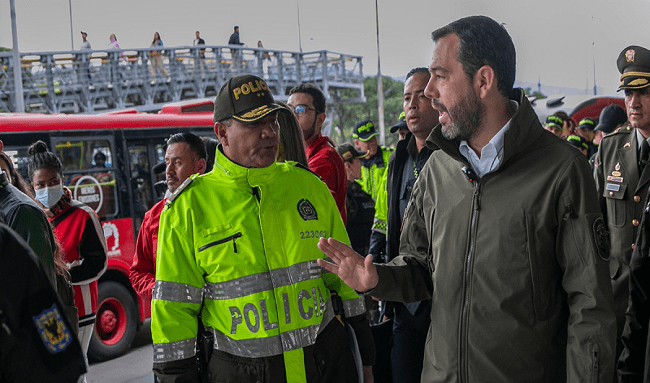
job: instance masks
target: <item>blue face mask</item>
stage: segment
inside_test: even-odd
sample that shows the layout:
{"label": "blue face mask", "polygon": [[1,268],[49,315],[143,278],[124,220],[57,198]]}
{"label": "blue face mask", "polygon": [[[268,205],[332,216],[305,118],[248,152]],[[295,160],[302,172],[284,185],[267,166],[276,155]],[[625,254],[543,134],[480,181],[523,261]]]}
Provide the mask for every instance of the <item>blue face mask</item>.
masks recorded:
{"label": "blue face mask", "polygon": [[52,208],[60,200],[63,195],[63,187],[61,183],[60,184],[49,187],[39,189],[35,190],[35,199],[48,208]]}

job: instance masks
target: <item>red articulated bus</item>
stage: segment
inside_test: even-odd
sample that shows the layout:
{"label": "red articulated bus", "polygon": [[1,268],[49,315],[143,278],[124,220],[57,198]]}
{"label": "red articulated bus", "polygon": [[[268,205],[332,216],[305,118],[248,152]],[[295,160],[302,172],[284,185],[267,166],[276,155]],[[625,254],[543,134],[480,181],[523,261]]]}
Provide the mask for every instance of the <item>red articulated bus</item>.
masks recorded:
{"label": "red articulated bus", "polygon": [[0,114],[0,139],[4,144],[4,150],[26,181],[30,181],[27,175],[27,147],[38,140],[46,142],[50,150],[59,157],[63,165],[64,184],[72,191],[74,198],[92,207],[100,217],[108,248],[108,268],[99,281],[99,298],[95,330],[88,352],[90,359],[107,360],[123,354],[129,349],[137,330],[150,315],[150,301],[143,301],[133,290],[128,275],[134,253],[137,234],[145,212],[163,197],[164,188],[155,188],[165,180],[164,171],[156,175],[153,166],[164,161],[164,146],[167,138],[174,133],[189,131],[201,137],[215,138],[212,119],[214,101],[206,99],[167,104],[156,114],[141,113],[133,109],[110,113],[93,115]]}

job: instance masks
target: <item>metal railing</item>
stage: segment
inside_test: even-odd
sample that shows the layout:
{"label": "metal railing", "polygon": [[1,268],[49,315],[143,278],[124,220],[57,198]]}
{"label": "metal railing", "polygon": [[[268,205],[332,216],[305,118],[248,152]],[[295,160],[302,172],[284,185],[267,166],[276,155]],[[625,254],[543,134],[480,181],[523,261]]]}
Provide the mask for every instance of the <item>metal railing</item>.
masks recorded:
{"label": "metal railing", "polygon": [[[333,92],[338,94],[341,90],[351,90],[343,102],[365,102],[362,57],[324,51],[308,52],[304,53],[229,46],[183,46],[158,48],[80,51],[42,52],[21,53],[21,61],[24,105],[27,112],[52,113],[94,113],[131,108],[146,111],[159,110],[163,104],[189,99],[215,96],[223,84],[232,76],[246,73],[255,74],[265,79],[276,99],[286,101],[289,88],[303,82],[313,83],[323,90],[330,102],[334,102]],[[13,60],[11,52],[0,53],[0,112],[15,112],[15,90],[13,74]],[[161,66],[155,65],[160,60]]]}

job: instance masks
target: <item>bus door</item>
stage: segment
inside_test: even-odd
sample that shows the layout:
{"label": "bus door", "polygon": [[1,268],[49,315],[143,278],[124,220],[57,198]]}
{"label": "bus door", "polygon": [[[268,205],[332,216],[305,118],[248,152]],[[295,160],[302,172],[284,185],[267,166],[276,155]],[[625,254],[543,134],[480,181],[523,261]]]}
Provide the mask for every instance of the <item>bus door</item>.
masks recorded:
{"label": "bus door", "polygon": [[145,214],[155,203],[159,201],[162,197],[155,189],[155,185],[165,179],[164,168],[161,172],[156,174],[153,167],[161,162],[164,162],[164,146],[165,140],[161,138],[145,142],[140,140],[134,141],[127,141],[127,152],[129,175],[130,179],[129,183],[132,214],[134,221],[134,227],[136,237]]}

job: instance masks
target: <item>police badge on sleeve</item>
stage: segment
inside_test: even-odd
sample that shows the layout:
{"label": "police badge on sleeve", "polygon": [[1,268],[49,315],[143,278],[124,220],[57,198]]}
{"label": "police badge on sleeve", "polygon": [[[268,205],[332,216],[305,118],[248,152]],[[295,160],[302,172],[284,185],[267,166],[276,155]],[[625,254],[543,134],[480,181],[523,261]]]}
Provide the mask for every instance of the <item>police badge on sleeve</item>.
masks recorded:
{"label": "police badge on sleeve", "polygon": [[51,307],[46,309],[36,316],[33,316],[33,320],[37,330],[46,348],[50,353],[55,354],[65,350],[71,343],[73,338],[68,328],[63,320],[60,312],[55,303]]}

